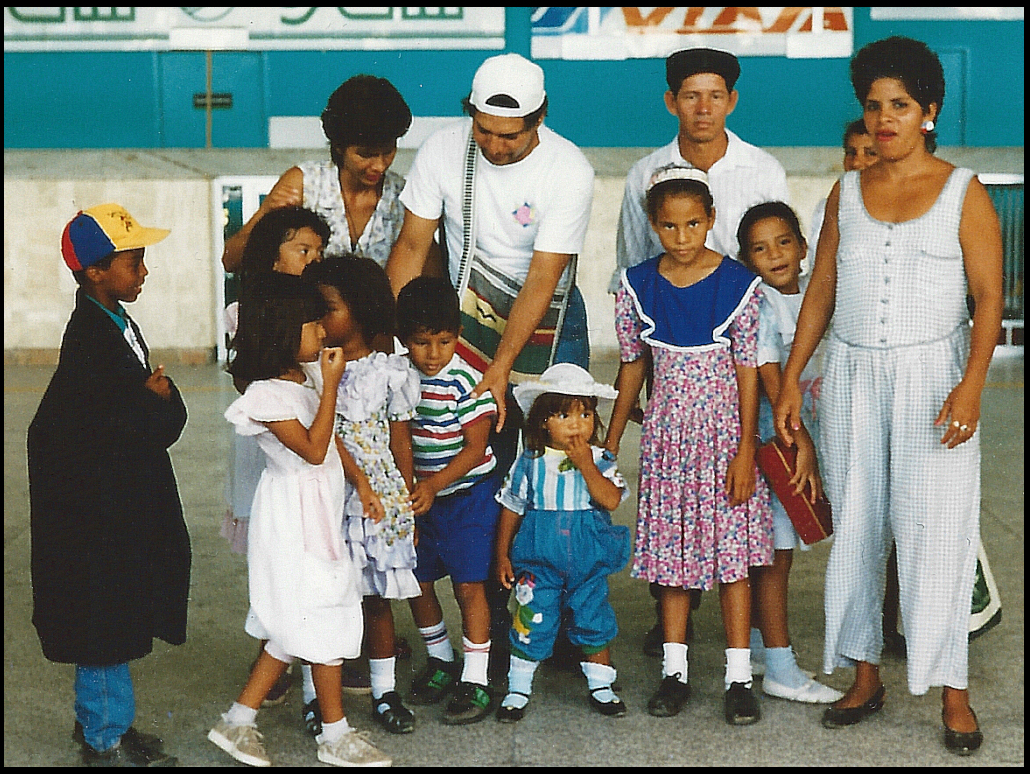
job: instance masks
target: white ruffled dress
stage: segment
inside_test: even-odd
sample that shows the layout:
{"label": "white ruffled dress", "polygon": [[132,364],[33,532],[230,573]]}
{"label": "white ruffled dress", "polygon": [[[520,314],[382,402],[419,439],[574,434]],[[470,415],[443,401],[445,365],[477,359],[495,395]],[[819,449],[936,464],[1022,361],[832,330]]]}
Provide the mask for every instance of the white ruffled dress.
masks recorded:
{"label": "white ruffled dress", "polygon": [[224,413],[240,435],[255,438],[266,458],[251,507],[248,540],[248,566],[250,607],[244,628],[254,638],[271,640],[291,656],[318,664],[359,657],[363,632],[359,573],[348,549],[342,529],[343,509],[347,488],[342,464],[335,444],[331,443],[324,462],[313,466],[280,442],[263,423],[295,419],[309,428],[317,412],[320,397],[311,379],[302,384],[282,379],[256,380]]}
{"label": "white ruffled dress", "polygon": [[385,516],[378,524],[364,517],[359,496],[353,487],[349,487],[345,511],[345,532],[356,565],[362,569],[362,591],[365,595],[378,596],[389,599],[403,599],[420,596],[420,588],[413,571],[416,565],[414,541],[414,515],[410,503],[408,490],[390,449],[390,422],[411,421],[420,398],[420,377],[405,356],[375,352],[363,358],[348,362],[338,390],[335,431],[364,473],[383,504]]}

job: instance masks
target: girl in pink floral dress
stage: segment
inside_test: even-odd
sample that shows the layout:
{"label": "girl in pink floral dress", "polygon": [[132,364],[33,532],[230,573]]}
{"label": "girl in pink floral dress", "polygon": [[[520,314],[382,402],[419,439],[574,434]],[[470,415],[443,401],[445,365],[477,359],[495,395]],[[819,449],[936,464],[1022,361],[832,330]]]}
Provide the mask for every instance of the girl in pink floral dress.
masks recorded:
{"label": "girl in pink floral dress", "polygon": [[761,712],[751,688],[749,568],[772,564],[772,520],[768,491],[755,463],[758,403],[757,340],[760,279],[740,264],[705,247],[705,239],[716,217],[706,175],[696,169],[670,165],[657,171],[647,189],[648,214],[666,252],[625,271],[616,299],[616,328],[623,362],[606,447],[615,453],[651,361],[654,377],[642,427],[637,529],[632,576],[658,584],[664,634],[663,680],[647,706],[652,715],[665,717],[677,714],[689,697],[686,636],[691,589],[711,590],[717,583],[727,641],[724,712],[728,723],[740,725],[756,722]]}

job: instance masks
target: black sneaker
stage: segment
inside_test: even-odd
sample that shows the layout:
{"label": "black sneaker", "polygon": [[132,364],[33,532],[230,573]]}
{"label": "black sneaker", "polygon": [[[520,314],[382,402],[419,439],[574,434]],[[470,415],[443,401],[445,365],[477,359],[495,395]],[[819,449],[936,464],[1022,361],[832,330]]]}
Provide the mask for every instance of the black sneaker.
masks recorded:
{"label": "black sneaker", "polygon": [[479,722],[488,716],[492,710],[493,704],[493,696],[489,687],[467,682],[458,682],[454,690],[454,694],[447,706],[443,715],[442,722],[447,725],[464,725]]}
{"label": "black sneaker", "polygon": [[460,666],[457,661],[447,662],[434,657],[429,657],[424,671],[413,681],[409,695],[409,701],[416,705],[429,705],[438,703],[453,688],[458,678]]}
{"label": "black sneaker", "polygon": [[751,687],[744,683],[735,682],[731,684],[724,697],[724,710],[726,722],[732,725],[749,725],[758,722],[761,714],[759,704]]}
{"label": "black sneaker", "polygon": [[413,713],[403,705],[400,695],[395,691],[390,691],[377,700],[372,698],[372,718],[387,731],[394,734],[405,734],[413,732],[415,727],[415,718]]}
{"label": "black sneaker", "polygon": [[648,703],[648,711],[652,716],[661,717],[671,717],[678,714],[691,696],[692,690],[689,685],[680,681],[677,674],[664,677],[657,690]]}

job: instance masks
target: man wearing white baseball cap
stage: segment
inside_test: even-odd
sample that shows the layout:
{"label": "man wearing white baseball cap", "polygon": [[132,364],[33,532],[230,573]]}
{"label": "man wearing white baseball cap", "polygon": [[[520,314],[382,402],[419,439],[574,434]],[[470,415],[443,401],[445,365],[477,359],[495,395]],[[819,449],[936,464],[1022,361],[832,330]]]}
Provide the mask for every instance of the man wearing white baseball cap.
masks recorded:
{"label": "man wearing white baseball cap", "polygon": [[[580,149],[542,124],[548,107],[542,68],[516,53],[488,57],[478,69],[464,107],[469,118],[434,132],[419,149],[400,198],[406,209],[404,225],[386,266],[395,293],[421,272],[438,227],[442,225],[450,277],[462,296],[468,281],[462,272],[463,243],[470,243],[465,265],[485,262],[488,274],[518,291],[509,307],[492,297],[490,312],[505,318],[506,324],[495,328],[494,346],[476,343],[471,362],[485,372],[477,391],[491,390],[500,407],[499,427],[504,419],[506,390],[513,372],[520,372],[519,358],[528,343],[539,341],[538,326],[548,324],[546,312],[556,290],[569,287],[568,301],[552,352],[544,358],[543,367],[555,362],[574,362],[586,368],[589,356],[584,303],[574,285],[573,258],[582,251],[592,202],[594,171]],[[475,168],[469,184],[474,192],[470,200],[466,197],[467,165]],[[470,337],[479,323],[464,319],[465,336]],[[467,220],[462,210],[473,213]]]}
{"label": "man wearing white baseball cap", "polygon": [[[400,199],[406,209],[403,227],[385,267],[395,294],[422,272],[439,229],[451,280],[461,299],[462,327],[458,353],[484,376],[474,388],[475,396],[490,390],[498,405],[498,422],[490,442],[497,458],[498,485],[514,461],[518,442],[518,426],[507,419],[506,403],[518,415],[509,387],[524,374],[539,374],[553,362],[570,362],[588,368],[589,352],[585,303],[575,284],[575,259],[583,247],[592,202],[594,171],[584,155],[575,145],[543,125],[548,106],[542,68],[520,55],[512,53],[489,57],[479,67],[463,105],[468,117],[440,129],[426,139],[416,155]],[[487,586],[491,609],[490,681],[502,680],[507,670],[507,631],[511,622],[507,607],[508,592],[494,581]]]}

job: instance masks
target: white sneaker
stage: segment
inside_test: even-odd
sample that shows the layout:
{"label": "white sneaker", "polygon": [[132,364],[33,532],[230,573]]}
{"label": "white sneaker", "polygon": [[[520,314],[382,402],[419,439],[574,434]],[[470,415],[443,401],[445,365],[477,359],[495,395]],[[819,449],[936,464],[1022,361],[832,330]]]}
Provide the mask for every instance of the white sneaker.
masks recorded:
{"label": "white sneaker", "polygon": [[318,761],[336,766],[386,767],[392,764],[391,759],[375,747],[369,740],[367,733],[351,730],[338,739],[332,742],[320,743],[318,749]]}
{"label": "white sneaker", "polygon": [[231,725],[222,718],[208,734],[207,739],[226,752],[239,762],[256,767],[271,767],[271,762],[266,753],[261,742],[262,736],[254,725]]}
{"label": "white sneaker", "polygon": [[819,704],[828,704],[838,701],[844,694],[811,678],[807,683],[795,689],[775,682],[766,676],[763,681],[763,692],[770,696],[797,702]]}

